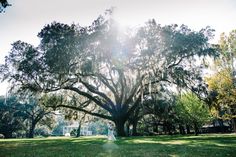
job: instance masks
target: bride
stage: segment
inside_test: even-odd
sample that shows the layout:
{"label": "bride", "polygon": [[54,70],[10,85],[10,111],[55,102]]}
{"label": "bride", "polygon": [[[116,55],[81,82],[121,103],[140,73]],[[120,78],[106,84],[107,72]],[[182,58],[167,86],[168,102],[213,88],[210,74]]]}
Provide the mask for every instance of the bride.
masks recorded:
{"label": "bride", "polygon": [[117,140],[116,139],[114,135],[114,132],[112,124],[109,122],[108,125],[108,140],[113,141]]}

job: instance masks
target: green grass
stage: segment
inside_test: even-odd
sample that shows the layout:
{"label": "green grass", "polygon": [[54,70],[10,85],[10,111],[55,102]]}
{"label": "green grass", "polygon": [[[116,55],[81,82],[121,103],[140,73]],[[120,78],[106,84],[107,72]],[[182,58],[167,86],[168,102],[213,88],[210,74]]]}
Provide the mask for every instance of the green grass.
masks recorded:
{"label": "green grass", "polygon": [[229,135],[216,134],[212,135],[188,136],[167,136],[145,137],[135,137],[121,138],[114,142],[107,141],[105,137],[94,137],[68,138],[63,137],[53,138],[24,139],[0,139],[0,157],[81,157],[110,157],[135,157],[155,157],[159,156],[166,157],[177,157],[181,156],[198,157],[228,157],[226,156],[232,157],[236,156],[236,135],[234,134]]}

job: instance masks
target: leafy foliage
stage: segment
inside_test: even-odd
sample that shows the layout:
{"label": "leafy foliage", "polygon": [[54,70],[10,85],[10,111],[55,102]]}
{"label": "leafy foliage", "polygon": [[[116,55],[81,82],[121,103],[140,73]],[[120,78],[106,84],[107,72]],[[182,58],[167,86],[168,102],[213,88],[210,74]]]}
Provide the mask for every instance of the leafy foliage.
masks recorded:
{"label": "leafy foliage", "polygon": [[179,97],[177,101],[176,110],[177,117],[183,121],[184,123],[194,127],[195,131],[196,135],[199,127],[200,129],[200,127],[211,119],[211,114],[210,116],[209,110],[204,102],[200,100],[197,96],[192,93],[187,93],[180,96]]}
{"label": "leafy foliage", "polygon": [[36,98],[31,97],[27,99],[19,99],[18,97],[12,96],[8,98],[6,98],[2,97],[0,101],[0,111],[1,117],[0,132],[4,134],[7,138],[12,137],[12,133],[16,133],[19,132],[19,134],[24,134],[20,136],[34,137],[34,130],[37,124],[39,124],[44,125],[49,127],[52,126],[53,120],[52,116],[51,115],[51,109],[45,107],[40,104]]}
{"label": "leafy foliage", "polygon": [[[158,92],[157,85],[161,82],[165,82],[171,84],[176,84],[182,87],[186,87],[199,77],[199,68],[194,61],[196,57],[205,56],[211,56],[216,54],[215,48],[210,45],[208,41],[212,36],[213,30],[208,27],[197,32],[190,29],[183,25],[179,27],[176,25],[163,26],[156,24],[155,20],[148,21],[146,25],[136,29],[125,29],[121,30],[117,23],[110,17],[112,11],[108,11],[106,16],[99,16],[89,27],[82,27],[74,24],[70,25],[54,22],[46,26],[39,32],[38,36],[41,40],[40,46],[36,47],[20,41],[15,42],[10,53],[6,58],[5,65],[2,65],[0,69],[4,79],[9,81],[17,88],[21,90],[28,90],[40,92],[66,91],[70,91],[82,97],[77,104],[79,106],[65,106],[60,105],[60,107],[67,107],[106,119],[111,120],[116,124],[118,135],[124,135],[124,125],[128,118],[141,103],[146,95],[150,92],[154,93]],[[90,106],[97,106],[98,109],[94,111],[82,108],[80,104],[87,104],[88,101]]]}
{"label": "leafy foliage", "polygon": [[236,30],[233,30],[227,35],[224,33],[221,34],[221,38],[219,42],[220,52],[220,58],[215,61],[213,66],[215,74],[211,76],[206,78],[206,80],[208,84],[208,90],[210,91],[209,100],[209,104],[211,107],[212,112],[216,115],[215,116],[221,119],[226,120],[231,120],[235,133],[236,131],[236,74],[235,66],[236,50]]}
{"label": "leafy foliage", "polygon": [[21,110],[21,104],[17,101],[16,97],[11,97],[7,99],[3,97],[1,97],[0,100],[0,132],[2,135],[3,133],[5,137],[8,138],[12,137],[13,133],[15,133],[17,132],[25,129],[25,122],[27,118]]}
{"label": "leafy foliage", "polygon": [[236,116],[236,109],[235,111],[236,105],[235,107],[236,101],[236,89],[235,89],[231,75],[229,71],[229,70],[224,69],[226,70],[223,70],[210,77],[206,78],[209,88],[210,91],[215,91],[216,93],[214,97],[212,97],[211,105],[212,109],[218,111],[216,114],[216,116],[217,116],[224,119],[230,119]]}

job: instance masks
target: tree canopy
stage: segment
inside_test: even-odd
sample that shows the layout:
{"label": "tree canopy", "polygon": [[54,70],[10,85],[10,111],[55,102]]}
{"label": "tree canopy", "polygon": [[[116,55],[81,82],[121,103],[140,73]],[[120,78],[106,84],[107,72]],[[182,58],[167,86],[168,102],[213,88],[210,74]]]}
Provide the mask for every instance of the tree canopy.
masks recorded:
{"label": "tree canopy", "polygon": [[[158,24],[153,20],[148,21],[144,26],[134,29],[131,28],[123,29],[110,17],[111,11],[105,16],[99,16],[90,26],[84,27],[73,24],[71,25],[54,22],[45,26],[38,34],[41,43],[36,47],[21,41],[17,41],[12,44],[12,48],[3,65],[1,65],[1,72],[4,80],[8,80],[13,85],[20,90],[29,90],[37,92],[41,92],[70,91],[81,98],[77,104],[72,106],[69,104],[63,106],[87,113],[96,116],[113,121],[116,125],[118,136],[124,136],[124,124],[137,107],[149,96],[158,92],[160,83],[173,84],[183,87],[187,87],[200,77],[199,72],[200,68],[195,63],[196,58],[200,59],[205,56],[209,56],[216,55],[216,49],[208,42],[213,36],[213,30],[208,27],[199,31],[194,31],[183,25],[172,25],[162,26]],[[91,111],[92,106],[96,106],[100,110]],[[86,108],[82,106],[86,104]]]}
{"label": "tree canopy", "polygon": [[13,136],[13,133],[16,133],[17,131],[21,131],[25,129],[25,122],[27,118],[20,109],[21,109],[20,103],[17,101],[16,97],[11,97],[7,99],[3,97],[0,97],[0,133],[4,135],[7,138],[9,138]]}
{"label": "tree canopy", "polygon": [[2,97],[0,99],[0,116],[1,114],[0,123],[0,133],[4,134],[6,136],[5,137],[9,138],[13,136],[13,132],[15,134],[22,134],[19,136],[26,136],[30,138],[34,138],[34,132],[36,125],[40,124],[47,126],[51,126],[53,122],[52,111],[50,108],[46,108],[46,107],[42,105],[36,97],[28,97],[27,99],[23,99],[16,96],[10,96],[6,98]]}
{"label": "tree canopy", "polygon": [[185,124],[192,126],[193,126],[196,135],[197,135],[199,131],[198,130],[200,127],[210,120],[211,116],[208,108],[204,102],[200,100],[197,96],[192,93],[186,93],[188,94],[184,94],[178,97],[177,104],[175,108],[176,113],[178,118],[182,120],[184,123]]}
{"label": "tree canopy", "polygon": [[221,34],[221,37],[219,42],[220,52],[220,57],[214,62],[213,69],[215,73],[212,76],[206,77],[207,85],[208,83],[208,88],[211,94],[209,97],[210,99],[210,104],[215,114],[218,118],[226,120],[227,119],[232,121],[233,126],[235,133],[236,131],[236,71],[235,67],[236,49],[236,30],[233,30],[227,35],[224,33]]}

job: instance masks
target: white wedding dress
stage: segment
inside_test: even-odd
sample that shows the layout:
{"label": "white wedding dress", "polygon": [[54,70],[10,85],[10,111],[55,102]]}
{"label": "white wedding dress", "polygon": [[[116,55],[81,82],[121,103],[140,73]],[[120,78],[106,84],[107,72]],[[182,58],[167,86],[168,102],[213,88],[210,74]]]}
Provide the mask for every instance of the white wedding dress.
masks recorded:
{"label": "white wedding dress", "polygon": [[113,126],[108,125],[108,140],[111,141],[115,141],[116,139],[114,135],[114,133],[112,127]]}

